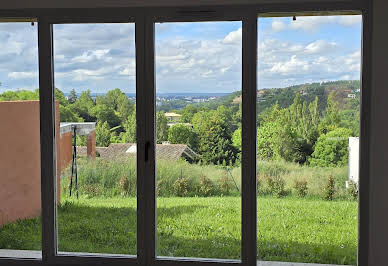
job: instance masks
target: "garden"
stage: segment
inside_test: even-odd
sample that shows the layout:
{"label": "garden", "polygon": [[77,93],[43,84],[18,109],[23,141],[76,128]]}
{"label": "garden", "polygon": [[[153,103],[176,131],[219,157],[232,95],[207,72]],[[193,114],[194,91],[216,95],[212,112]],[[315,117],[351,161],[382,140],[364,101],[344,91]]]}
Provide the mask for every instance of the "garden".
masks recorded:
{"label": "garden", "polygon": [[[328,168],[302,166],[294,163],[259,161],[257,178],[258,204],[258,259],[262,260],[346,264],[356,264],[357,252],[357,191],[355,187],[346,190],[344,185],[347,178],[347,166]],[[182,160],[175,162],[158,160],[157,168],[157,255],[165,256],[240,259],[241,241],[241,199],[240,195],[241,173],[240,167],[229,168],[224,166],[190,164]],[[58,208],[58,243],[60,251],[75,252],[126,254],[136,254],[136,163],[134,159],[108,160],[97,158],[95,162],[80,157],[79,164],[79,190],[80,198],[69,197],[69,189],[68,174],[62,181],[61,194],[61,203]],[[41,222],[39,217],[6,225],[0,229],[0,248],[40,250],[41,246]]]}

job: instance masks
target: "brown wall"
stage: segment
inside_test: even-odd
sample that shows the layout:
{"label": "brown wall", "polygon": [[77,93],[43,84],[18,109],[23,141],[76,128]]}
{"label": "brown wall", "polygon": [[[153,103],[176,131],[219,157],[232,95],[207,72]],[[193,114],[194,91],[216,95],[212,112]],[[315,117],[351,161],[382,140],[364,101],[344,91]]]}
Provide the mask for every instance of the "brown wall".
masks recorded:
{"label": "brown wall", "polygon": [[64,169],[71,163],[72,159],[73,146],[72,145],[72,132],[68,132],[63,134],[60,136],[60,161],[61,169]]}
{"label": "brown wall", "polygon": [[[41,214],[41,194],[40,149],[40,130],[39,107],[39,101],[19,101],[17,102],[0,102],[0,197],[0,225],[20,219],[37,216]],[[57,116],[56,130],[59,133],[59,117]],[[57,102],[55,111],[59,114],[59,106]],[[57,156],[60,156],[60,151],[57,145]],[[58,188],[59,186],[59,175],[57,175]],[[57,133],[57,142],[60,136]],[[59,166],[56,172],[60,172]],[[58,192],[58,198],[60,197]]]}

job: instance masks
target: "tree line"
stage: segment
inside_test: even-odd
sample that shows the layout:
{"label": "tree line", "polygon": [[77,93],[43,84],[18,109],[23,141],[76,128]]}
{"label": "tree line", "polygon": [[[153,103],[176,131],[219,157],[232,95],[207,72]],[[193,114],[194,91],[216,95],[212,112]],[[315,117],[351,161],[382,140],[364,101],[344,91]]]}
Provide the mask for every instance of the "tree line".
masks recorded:
{"label": "tree line", "polygon": [[[359,136],[359,96],[355,99],[346,99],[345,104],[338,105],[333,91],[325,99],[326,107],[322,108],[321,100],[317,95],[313,101],[303,98],[299,93],[295,93],[293,102],[290,106],[283,107],[276,102],[259,113],[257,120],[257,150],[258,158],[262,160],[282,160],[315,166],[340,166],[347,163],[347,145],[349,136]],[[233,103],[233,98],[239,95],[238,92],[210,102],[199,104],[189,104],[178,110],[166,110],[182,115],[179,122],[169,126],[164,111],[157,111],[156,116],[156,140],[158,144],[167,141],[173,144],[186,144],[198,154],[198,160],[205,164],[210,164],[232,165],[239,164],[241,155],[241,103]],[[60,122],[96,122],[96,138],[97,146],[108,146],[112,143],[136,143],[136,103],[132,101],[119,89],[115,89],[93,99],[89,90],[82,92],[79,97],[73,89],[67,98],[59,89],[55,89],[55,97],[60,106]],[[39,91],[23,91],[8,91],[0,95],[0,101],[17,100],[30,100],[39,99]],[[78,144],[86,145],[86,139],[79,137]]]}

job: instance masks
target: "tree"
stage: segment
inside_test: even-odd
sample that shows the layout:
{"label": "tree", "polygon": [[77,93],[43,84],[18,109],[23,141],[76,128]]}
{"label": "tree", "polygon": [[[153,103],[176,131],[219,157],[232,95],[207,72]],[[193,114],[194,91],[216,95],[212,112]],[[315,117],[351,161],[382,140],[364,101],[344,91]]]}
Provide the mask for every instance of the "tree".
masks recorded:
{"label": "tree", "polygon": [[63,92],[56,88],[55,87],[55,92],[54,97],[55,95],[55,100],[59,102],[61,105],[66,106],[68,105],[68,101],[67,101],[65,96]]}
{"label": "tree", "polygon": [[318,139],[314,148],[314,151],[310,160],[310,164],[313,166],[328,167],[343,166],[348,163],[348,139],[351,135],[351,130],[344,128],[337,128],[327,133],[322,135]]}
{"label": "tree", "polygon": [[111,137],[108,123],[106,121],[104,122],[97,122],[96,127],[96,145],[100,147],[106,147],[110,145],[110,137]]}
{"label": "tree", "polygon": [[156,139],[157,143],[162,143],[162,141],[164,141],[168,140],[168,130],[167,119],[165,116],[164,112],[161,111],[156,114]]}
{"label": "tree", "polygon": [[333,130],[338,127],[339,127],[340,121],[340,117],[338,105],[334,98],[334,91],[331,91],[329,95],[327,101],[327,106],[325,112],[324,118],[320,124],[319,127],[319,132],[324,134],[329,132],[329,131]]}
{"label": "tree", "polygon": [[70,104],[72,104],[76,102],[77,100],[77,95],[75,89],[72,89],[68,98],[69,105]]}
{"label": "tree", "polygon": [[73,111],[70,106],[64,106],[60,104],[59,108],[60,110],[60,121],[63,122],[83,122],[83,119],[80,117],[74,112]]}
{"label": "tree", "polygon": [[242,144],[242,140],[241,136],[242,132],[241,128],[238,128],[238,129],[234,131],[232,138],[233,145],[239,150],[241,151]]}
{"label": "tree", "polygon": [[95,117],[97,118],[97,121],[102,122],[108,122],[110,128],[116,127],[116,126],[120,125],[120,120],[118,116],[116,114],[113,108],[110,107],[104,104],[97,104],[97,105],[93,107],[90,113]]}
{"label": "tree", "polygon": [[198,109],[191,104],[189,104],[185,106],[181,112],[181,122],[186,123],[191,123],[192,117],[193,119],[194,114],[198,112]]}
{"label": "tree", "polygon": [[199,135],[199,147],[198,149],[201,155],[201,160],[206,163],[221,164],[228,164],[226,165],[234,164],[238,156],[238,149],[232,144],[232,134],[230,128],[230,117],[227,108],[222,105],[215,110],[207,111],[209,112],[202,111],[195,114],[192,120],[195,132]]}
{"label": "tree", "polygon": [[90,93],[90,89],[82,92],[78,100],[73,104],[72,105],[74,109],[73,110],[82,118],[87,122],[92,122],[96,121],[96,117],[91,114],[90,112],[95,105]]}
{"label": "tree", "polygon": [[180,123],[178,124],[173,125],[169,128],[168,135],[168,141],[173,144],[186,144],[192,148],[193,150],[197,150],[198,142],[198,137],[196,133],[194,131],[191,126],[188,126]]}
{"label": "tree", "polygon": [[126,143],[136,143],[136,103],[133,107],[133,111],[124,124],[124,129],[125,131],[122,137],[122,141]]}

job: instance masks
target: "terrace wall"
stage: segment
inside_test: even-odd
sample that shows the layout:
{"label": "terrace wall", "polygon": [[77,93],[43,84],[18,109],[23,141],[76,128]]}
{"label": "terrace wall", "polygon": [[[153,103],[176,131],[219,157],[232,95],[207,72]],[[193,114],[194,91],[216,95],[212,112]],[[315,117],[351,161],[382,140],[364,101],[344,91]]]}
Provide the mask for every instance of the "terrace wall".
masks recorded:
{"label": "terrace wall", "polygon": [[[40,124],[39,101],[11,101],[9,102],[0,102],[0,141],[1,139],[0,150],[0,225],[25,218],[39,216],[41,212],[41,188],[40,149]],[[59,105],[56,101],[56,138],[58,144],[59,142]],[[58,189],[60,186],[60,164],[57,165],[57,179]],[[60,162],[60,145],[57,144],[57,162]],[[58,190],[58,201],[60,197],[59,188]]]}

